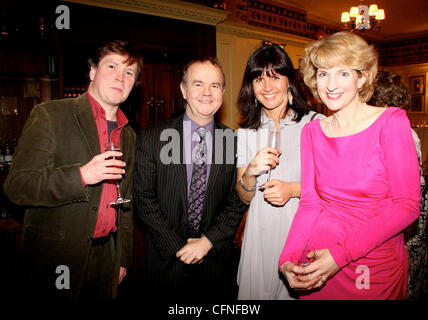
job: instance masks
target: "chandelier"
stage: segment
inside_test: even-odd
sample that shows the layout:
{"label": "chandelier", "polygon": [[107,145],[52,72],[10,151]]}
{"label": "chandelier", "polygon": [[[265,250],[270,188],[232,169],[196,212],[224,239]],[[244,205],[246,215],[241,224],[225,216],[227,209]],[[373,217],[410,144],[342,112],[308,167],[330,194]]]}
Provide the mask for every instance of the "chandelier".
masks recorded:
{"label": "chandelier", "polygon": [[385,18],[385,13],[384,9],[378,9],[377,4],[371,4],[370,7],[361,3],[364,1],[360,1],[360,5],[351,8],[349,12],[342,12],[341,18],[341,22],[343,22],[346,30],[352,31],[356,29],[364,33],[364,30],[371,29],[375,31],[379,31],[381,27],[381,23]]}

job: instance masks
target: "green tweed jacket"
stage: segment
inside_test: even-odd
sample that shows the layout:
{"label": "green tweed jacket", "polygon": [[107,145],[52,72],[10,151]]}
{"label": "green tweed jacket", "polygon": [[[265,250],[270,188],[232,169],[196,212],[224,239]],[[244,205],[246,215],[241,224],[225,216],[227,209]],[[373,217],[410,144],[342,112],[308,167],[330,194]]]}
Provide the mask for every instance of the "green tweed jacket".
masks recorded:
{"label": "green tweed jacket", "polygon": [[[102,183],[83,188],[79,168],[100,153],[99,139],[93,114],[86,93],[78,98],[47,102],[34,107],[26,123],[16,151],[10,171],[3,187],[6,194],[11,201],[19,205],[26,206],[20,268],[26,286],[38,290],[44,290],[73,299],[77,298],[84,279],[84,272],[90,249],[90,240],[95,230],[102,189]],[[113,289],[113,298],[117,291],[117,281],[120,267],[130,267],[132,257],[133,221],[130,203],[118,212],[115,264],[114,268],[115,272]],[[134,165],[136,136],[131,127],[125,126],[121,133],[121,143],[123,154],[123,159],[126,163],[126,174],[121,183],[121,192],[126,198],[131,199],[132,171]],[[56,283],[60,275],[56,268],[61,265],[67,266],[70,272],[70,289],[58,291]]]}

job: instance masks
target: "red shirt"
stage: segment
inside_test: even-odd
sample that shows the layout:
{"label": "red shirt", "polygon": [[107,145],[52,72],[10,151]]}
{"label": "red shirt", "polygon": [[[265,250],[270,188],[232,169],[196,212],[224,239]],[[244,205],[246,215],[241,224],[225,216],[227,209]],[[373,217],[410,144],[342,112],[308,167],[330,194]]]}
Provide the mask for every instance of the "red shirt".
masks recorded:
{"label": "red shirt", "polygon": [[[113,181],[104,181],[98,213],[96,226],[93,238],[102,237],[107,236],[111,231],[114,232],[117,230],[116,221],[116,211],[113,205],[108,204],[116,199],[117,195],[116,187]],[[108,141],[107,121],[105,111],[99,103],[87,92],[87,96],[92,109],[98,133],[101,153],[105,152],[105,146]],[[128,123],[128,119],[119,108],[116,114],[117,120],[117,128],[112,131],[110,135],[110,140],[119,142],[122,128]]]}

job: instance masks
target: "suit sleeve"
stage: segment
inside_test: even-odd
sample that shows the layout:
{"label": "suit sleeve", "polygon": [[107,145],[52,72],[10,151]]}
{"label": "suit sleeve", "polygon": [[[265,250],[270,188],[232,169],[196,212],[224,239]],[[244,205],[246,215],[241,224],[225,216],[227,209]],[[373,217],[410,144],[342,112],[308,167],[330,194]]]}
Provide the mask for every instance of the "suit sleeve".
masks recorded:
{"label": "suit sleeve", "polygon": [[205,235],[211,242],[213,246],[214,250],[220,250],[226,246],[234,236],[238,228],[243,216],[246,207],[239,198],[235,188],[236,174],[236,169],[233,180],[231,184],[230,190],[226,200],[226,204],[221,212],[219,213],[215,224],[210,227],[205,234]]}
{"label": "suit sleeve", "polygon": [[44,105],[38,105],[32,111],[24,127],[23,132],[15,152],[11,168],[3,187],[6,194],[11,201],[19,205],[29,206],[52,207],[77,202],[88,201],[88,190],[82,186],[80,171],[80,163],[59,167],[55,167],[55,152],[57,144],[62,142],[57,141],[54,133],[52,120],[49,113]]}
{"label": "suit sleeve", "polygon": [[159,156],[156,146],[159,141],[159,137],[156,133],[156,130],[146,130],[144,128],[138,136],[136,146],[136,155],[134,171],[133,197],[134,205],[134,212],[136,216],[143,224],[144,229],[149,235],[152,240],[155,247],[164,260],[174,258],[176,254],[186,243],[186,239],[183,239],[173,228],[169,226],[165,215],[160,208],[157,192],[157,179],[158,175],[157,168],[157,160]]}

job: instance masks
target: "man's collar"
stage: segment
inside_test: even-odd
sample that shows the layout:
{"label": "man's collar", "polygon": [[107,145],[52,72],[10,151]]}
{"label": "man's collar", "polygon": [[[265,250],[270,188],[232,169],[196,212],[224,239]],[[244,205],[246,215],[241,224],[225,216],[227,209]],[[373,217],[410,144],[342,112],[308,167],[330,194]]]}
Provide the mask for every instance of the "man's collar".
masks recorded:
{"label": "man's collar", "polygon": [[[106,114],[104,109],[98,101],[88,92],[87,91],[87,96],[93,112],[95,119],[97,119],[101,116],[106,119]],[[128,123],[128,120],[120,108],[118,108],[116,114],[118,128]]]}
{"label": "man's collar", "polygon": [[214,132],[214,119],[212,120],[207,124],[203,126],[200,125],[195,122],[188,116],[187,112],[185,112],[183,117],[183,121],[190,121],[191,123],[191,132],[193,133],[197,128],[202,127],[206,128],[209,132],[210,131],[212,135]]}

